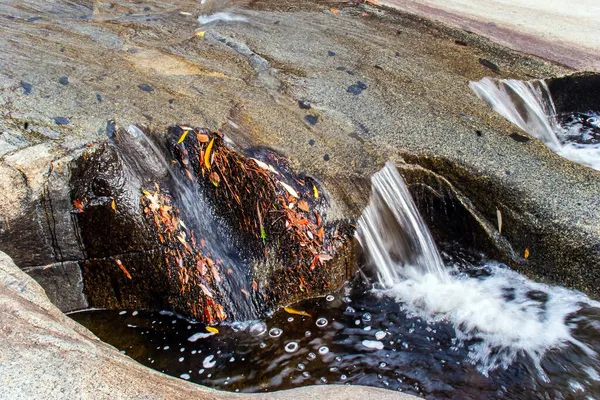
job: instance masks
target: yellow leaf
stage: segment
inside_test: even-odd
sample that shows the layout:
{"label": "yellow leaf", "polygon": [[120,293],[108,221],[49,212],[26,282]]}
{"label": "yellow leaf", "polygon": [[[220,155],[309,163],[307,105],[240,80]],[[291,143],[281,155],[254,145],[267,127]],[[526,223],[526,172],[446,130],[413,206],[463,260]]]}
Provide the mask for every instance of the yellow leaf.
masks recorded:
{"label": "yellow leaf", "polygon": [[313,185],[313,190],[315,199],[318,199],[319,197],[319,192],[317,188],[315,188],[317,187]]}
{"label": "yellow leaf", "polygon": [[530,253],[528,248],[526,248],[524,254],[524,258],[527,259],[528,259],[529,255],[529,253]]}
{"label": "yellow leaf", "polygon": [[195,35],[201,38],[204,38],[205,34],[205,31],[200,31],[195,34]]}
{"label": "yellow leaf", "polygon": [[113,199],[111,203],[111,207],[115,213],[117,212],[116,207],[116,203],[114,199]]}
{"label": "yellow leaf", "polygon": [[178,144],[182,143],[185,139],[187,135],[189,132],[189,130],[185,130],[179,139],[177,143]]}
{"label": "yellow leaf", "polygon": [[204,158],[205,165],[207,169],[210,169],[211,165],[210,159],[211,151],[213,146],[214,140],[214,138],[213,138],[208,145],[205,153]]}
{"label": "yellow leaf", "polygon": [[218,334],[219,334],[219,330],[216,328],[210,326],[206,326],[206,330],[211,333]]}
{"label": "yellow leaf", "polygon": [[311,317],[311,315],[305,311],[301,310],[299,310],[289,307],[284,307],[284,309],[287,313],[297,315],[306,316]]}

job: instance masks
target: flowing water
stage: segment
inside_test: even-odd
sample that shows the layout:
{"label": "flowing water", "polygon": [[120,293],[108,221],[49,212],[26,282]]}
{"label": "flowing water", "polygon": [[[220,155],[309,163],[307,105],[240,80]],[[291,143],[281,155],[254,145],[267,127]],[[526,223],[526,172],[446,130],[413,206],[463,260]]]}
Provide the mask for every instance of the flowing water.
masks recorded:
{"label": "flowing water", "polygon": [[471,82],[470,87],[476,94],[498,113],[531,135],[541,140],[551,149],[560,155],[575,162],[600,170],[600,116],[596,110],[590,110],[586,113],[581,113],[558,115],[550,91],[544,81],[495,80],[490,78],[485,78],[478,82]]}
{"label": "flowing water", "polygon": [[[161,174],[156,170],[160,168],[167,177],[168,186],[171,186],[169,193],[173,196],[185,224],[194,234],[197,239],[203,239],[213,258],[222,260],[222,264],[231,269],[221,282],[220,286],[223,296],[224,305],[233,318],[240,320],[256,318],[258,314],[258,308],[249,297],[242,294],[242,289],[250,290],[252,282],[250,265],[241,255],[233,237],[224,221],[217,217],[216,213],[212,212],[212,207],[205,199],[201,187],[184,175],[180,166],[167,161],[167,151],[158,147],[142,130],[132,125],[127,128],[127,135],[118,137],[115,143],[118,150],[126,165],[125,170],[130,171],[130,175],[145,176],[147,181],[141,183],[151,191],[154,187],[154,179]],[[185,142],[179,145],[185,147]]]}
{"label": "flowing water", "polygon": [[[585,399],[600,398],[600,305],[577,292],[532,281],[501,264],[462,252],[458,246],[445,246],[440,254],[421,218],[402,179],[393,165],[389,164],[374,176],[372,199],[358,223],[357,234],[367,260],[365,267],[374,269],[375,281],[368,285],[354,283],[327,297],[302,301],[286,311],[280,310],[262,320],[220,324],[217,333],[209,332],[204,325],[166,311],[158,313],[102,310],[75,313],[70,316],[87,326],[101,338],[143,364],[174,376],[220,389],[249,392],[270,391],[312,384],[358,384],[382,387],[432,398]],[[297,315],[301,310],[309,315]]]}

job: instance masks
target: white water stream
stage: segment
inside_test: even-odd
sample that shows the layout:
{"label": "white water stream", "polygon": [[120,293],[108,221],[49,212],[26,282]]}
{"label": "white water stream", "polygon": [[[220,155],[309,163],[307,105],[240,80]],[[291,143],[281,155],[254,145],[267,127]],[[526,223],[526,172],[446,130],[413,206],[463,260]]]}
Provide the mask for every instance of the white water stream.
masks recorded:
{"label": "white water stream", "polygon": [[543,379],[547,379],[540,362],[548,350],[574,345],[590,357],[597,357],[590,348],[573,337],[567,318],[585,306],[600,306],[578,292],[534,282],[496,262],[488,262],[483,268],[487,273],[474,277],[444,266],[429,231],[422,220],[403,180],[393,164],[389,163],[372,178],[372,192],[371,201],[358,222],[357,236],[369,263],[376,270],[380,294],[394,297],[408,311],[414,313],[431,322],[444,320],[454,325],[458,340],[470,342],[469,357],[483,374],[499,367],[507,368],[519,355],[528,355],[533,361]]}
{"label": "white water stream", "polygon": [[[494,110],[529,134],[541,140],[551,149],[558,154],[572,161],[600,170],[600,144],[586,144],[573,141],[569,138],[585,135],[585,128],[581,125],[561,126],[558,120],[557,112],[549,90],[544,81],[497,80],[489,78],[484,78],[478,82],[470,82],[471,89]],[[587,122],[598,127],[598,115],[591,110],[590,117]]]}

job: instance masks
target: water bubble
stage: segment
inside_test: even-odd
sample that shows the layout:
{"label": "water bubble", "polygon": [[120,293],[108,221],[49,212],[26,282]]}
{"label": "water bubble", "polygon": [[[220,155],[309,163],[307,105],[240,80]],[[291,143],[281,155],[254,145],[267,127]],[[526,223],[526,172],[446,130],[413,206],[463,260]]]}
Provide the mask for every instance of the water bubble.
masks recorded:
{"label": "water bubble", "polygon": [[267,346],[266,343],[262,342],[261,342],[259,346],[261,348],[265,348]]}
{"label": "water bubble", "polygon": [[132,314],[132,316],[137,316],[138,315],[138,311],[133,311]]}
{"label": "water bubble", "polygon": [[186,373],[182,374],[181,373],[180,378],[187,380],[191,379],[190,378],[190,375]]}
{"label": "water bubble", "polygon": [[293,353],[297,351],[299,347],[299,344],[296,342],[290,342],[285,345],[285,351],[289,353]]}
{"label": "water bubble", "polygon": [[312,352],[311,352],[306,356],[307,360],[311,361],[315,359],[316,358],[316,354]]}
{"label": "water bubble", "polygon": [[332,295],[327,295],[326,298],[327,301],[330,302],[334,300],[336,298]]}
{"label": "water bubble", "polygon": [[328,323],[328,322],[326,318],[320,318],[316,320],[316,323],[317,327],[321,328],[325,327]]}
{"label": "water bubble", "polygon": [[336,356],[335,359],[336,362],[341,362],[342,360],[343,359],[339,356]]}
{"label": "water bubble", "polygon": [[309,337],[313,334],[311,332],[307,330],[306,332],[305,330],[305,337]]}
{"label": "water bubble", "polygon": [[273,338],[276,338],[280,336],[283,332],[281,329],[277,328],[272,328],[269,332],[269,336]]}
{"label": "water bubble", "polygon": [[169,350],[170,347],[168,346],[164,346],[163,350],[164,349],[165,350]]}
{"label": "water bubble", "polygon": [[306,366],[302,363],[299,363],[297,366],[297,370],[300,371],[301,371],[305,370]]}
{"label": "water bubble", "polygon": [[267,325],[263,322],[256,322],[249,327],[249,333],[252,335],[259,336],[264,334],[267,330]]}
{"label": "water bubble", "polygon": [[201,374],[205,372],[205,369],[201,368],[203,369],[200,369],[198,373]]}
{"label": "water bubble", "polygon": [[294,318],[292,317],[290,317],[286,320],[289,322],[293,322],[294,320]]}
{"label": "water bubble", "polygon": [[340,377],[341,380],[346,380],[347,378],[348,377],[344,374],[343,373]]}
{"label": "water bubble", "polygon": [[367,322],[371,321],[372,317],[373,316],[369,313],[367,312],[363,314],[362,319],[363,321]]}
{"label": "water bubble", "polygon": [[321,377],[320,380],[320,382],[325,383],[323,384],[327,383],[327,381],[326,377]]}
{"label": "water bubble", "polygon": [[369,331],[373,328],[370,326],[365,326],[363,329],[366,331]]}
{"label": "water bubble", "polygon": [[124,315],[128,312],[126,311],[123,311],[119,312],[119,315]]}
{"label": "water bubble", "polygon": [[180,357],[178,361],[180,362],[184,361],[184,357]]}
{"label": "water bubble", "polygon": [[352,302],[351,298],[349,297],[344,297],[343,301],[346,303],[348,303]]}
{"label": "water bubble", "polygon": [[332,367],[328,370],[331,372],[335,372],[338,371],[338,367]]}
{"label": "water bubble", "polygon": [[345,311],[345,313],[352,314],[353,314],[357,311],[353,308],[354,307],[348,306]]}
{"label": "water bubble", "polygon": [[216,361],[212,359],[214,359],[214,357],[213,355],[209,355],[204,359],[202,364],[204,368],[208,369],[209,368],[215,367]]}
{"label": "water bubble", "polygon": [[310,373],[306,371],[304,371],[302,375],[307,378],[310,377]]}
{"label": "water bubble", "polygon": [[180,352],[184,352],[185,350],[185,349],[183,346],[181,349],[180,347]]}
{"label": "water bubble", "polygon": [[377,332],[376,332],[375,336],[376,340],[383,340],[381,339],[385,338],[386,334],[384,331],[379,331]]}
{"label": "water bubble", "polygon": [[381,362],[379,365],[380,368],[384,368],[388,365],[384,362]]}
{"label": "water bubble", "polygon": [[324,355],[328,353],[329,352],[329,348],[326,346],[321,346],[318,350],[318,351],[320,355]]}
{"label": "water bubble", "polygon": [[355,325],[360,325],[361,321],[357,319],[356,321],[355,319]]}

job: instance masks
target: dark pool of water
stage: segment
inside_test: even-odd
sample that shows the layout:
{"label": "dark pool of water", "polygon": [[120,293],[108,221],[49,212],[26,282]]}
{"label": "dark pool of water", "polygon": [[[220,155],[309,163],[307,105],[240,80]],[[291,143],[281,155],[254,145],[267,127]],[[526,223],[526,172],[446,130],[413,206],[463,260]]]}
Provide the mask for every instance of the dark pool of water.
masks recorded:
{"label": "dark pool of water", "polygon": [[[261,321],[217,326],[219,333],[209,336],[196,334],[208,334],[205,326],[169,312],[89,311],[70,314],[72,318],[86,326],[102,339],[139,362],[164,373],[211,387],[230,391],[251,392],[271,391],[315,384],[338,384],[375,386],[436,399],[497,399],[585,399],[600,398],[600,378],[597,358],[587,355],[576,346],[569,345],[559,350],[550,350],[543,358],[542,365],[549,381],[542,378],[528,356],[520,354],[509,368],[493,370],[486,377],[469,361],[469,349],[476,341],[462,343],[456,338],[454,326],[446,322],[428,323],[421,318],[406,311],[393,299],[363,290],[350,292],[347,288],[326,298],[311,299],[294,305],[294,309],[308,312],[310,316],[297,315],[281,310]],[[568,320],[575,327],[573,336],[600,354],[600,316],[597,308],[584,308]],[[478,274],[474,268],[469,274]]]}

